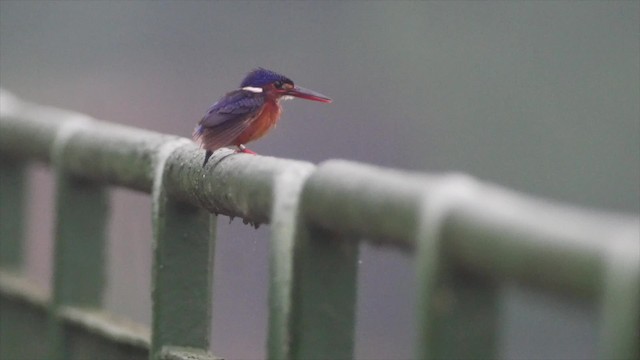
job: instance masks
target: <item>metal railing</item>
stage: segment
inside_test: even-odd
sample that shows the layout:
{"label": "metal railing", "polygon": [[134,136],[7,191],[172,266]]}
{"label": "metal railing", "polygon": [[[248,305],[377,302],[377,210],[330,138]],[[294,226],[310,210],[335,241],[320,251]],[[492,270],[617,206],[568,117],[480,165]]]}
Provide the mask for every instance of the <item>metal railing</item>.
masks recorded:
{"label": "metal railing", "polygon": [[[404,249],[416,258],[419,289],[416,313],[419,323],[416,358],[493,358],[497,357],[498,285],[506,279],[558,293],[566,293],[593,300],[599,306],[599,358],[638,358],[640,318],[640,228],[638,216],[592,212],[527,197],[460,175],[413,174],[335,159],[316,166],[310,163],[259,156],[231,156],[228,150],[218,151],[203,170],[202,153],[187,139],[94,120],[81,114],[25,103],[5,92],[1,94],[0,130],[0,357],[8,359],[15,357],[61,359],[84,358],[214,359],[209,352],[213,259],[217,215],[240,216],[249,224],[271,223],[268,355],[270,359],[353,358],[358,241]],[[105,274],[106,216],[110,208],[107,190],[112,185],[150,193],[153,203],[154,257],[152,279],[152,329],[141,328],[118,321],[101,309]],[[26,167],[32,160],[50,164],[56,174],[56,205],[53,292],[49,296],[22,277],[26,194]]]}

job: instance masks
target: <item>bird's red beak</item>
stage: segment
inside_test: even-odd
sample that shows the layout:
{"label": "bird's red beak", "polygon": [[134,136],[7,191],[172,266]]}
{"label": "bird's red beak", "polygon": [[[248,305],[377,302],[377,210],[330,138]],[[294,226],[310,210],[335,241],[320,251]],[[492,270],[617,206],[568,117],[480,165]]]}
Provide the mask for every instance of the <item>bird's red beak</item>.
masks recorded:
{"label": "bird's red beak", "polygon": [[326,103],[331,103],[333,100],[324,95],[309,89],[304,88],[296,86],[288,91],[287,90],[286,95],[300,98],[315,101]]}

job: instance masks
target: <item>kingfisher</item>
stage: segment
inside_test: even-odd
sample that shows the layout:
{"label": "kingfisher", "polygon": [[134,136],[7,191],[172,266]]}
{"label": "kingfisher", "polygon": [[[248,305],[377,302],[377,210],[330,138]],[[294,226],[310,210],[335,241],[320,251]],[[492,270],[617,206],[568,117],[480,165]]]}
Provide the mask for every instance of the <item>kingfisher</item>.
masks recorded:
{"label": "kingfisher", "polygon": [[193,133],[193,139],[206,151],[203,166],[204,167],[215,150],[223,147],[236,146],[239,152],[253,154],[254,152],[246,148],[245,144],[263,137],[270,130],[275,126],[282,112],[280,101],[294,97],[331,104],[331,99],[317,92],[297,86],[287,77],[272,71],[261,68],[257,68],[246,75],[239,88],[226,94],[210,107],[204,117],[200,120]]}

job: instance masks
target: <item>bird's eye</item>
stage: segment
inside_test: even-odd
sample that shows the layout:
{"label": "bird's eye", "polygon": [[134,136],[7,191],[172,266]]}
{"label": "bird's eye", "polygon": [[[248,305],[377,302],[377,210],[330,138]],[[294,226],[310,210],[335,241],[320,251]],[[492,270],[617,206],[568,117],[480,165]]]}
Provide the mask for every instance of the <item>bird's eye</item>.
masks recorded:
{"label": "bird's eye", "polygon": [[285,84],[281,81],[277,81],[274,83],[274,87],[277,89],[282,90],[284,85]]}

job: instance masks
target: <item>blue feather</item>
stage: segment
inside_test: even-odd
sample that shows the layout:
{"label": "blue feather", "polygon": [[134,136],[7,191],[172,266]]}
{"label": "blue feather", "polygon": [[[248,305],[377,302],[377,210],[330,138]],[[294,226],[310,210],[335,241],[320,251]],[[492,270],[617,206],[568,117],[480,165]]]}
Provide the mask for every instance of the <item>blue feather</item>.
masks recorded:
{"label": "blue feather", "polygon": [[289,83],[293,83],[290,79],[284,76],[279,74],[272,71],[261,68],[257,68],[249,73],[242,82],[240,86],[241,88],[250,86],[251,87],[262,87],[267,85],[276,81],[280,81]]}

